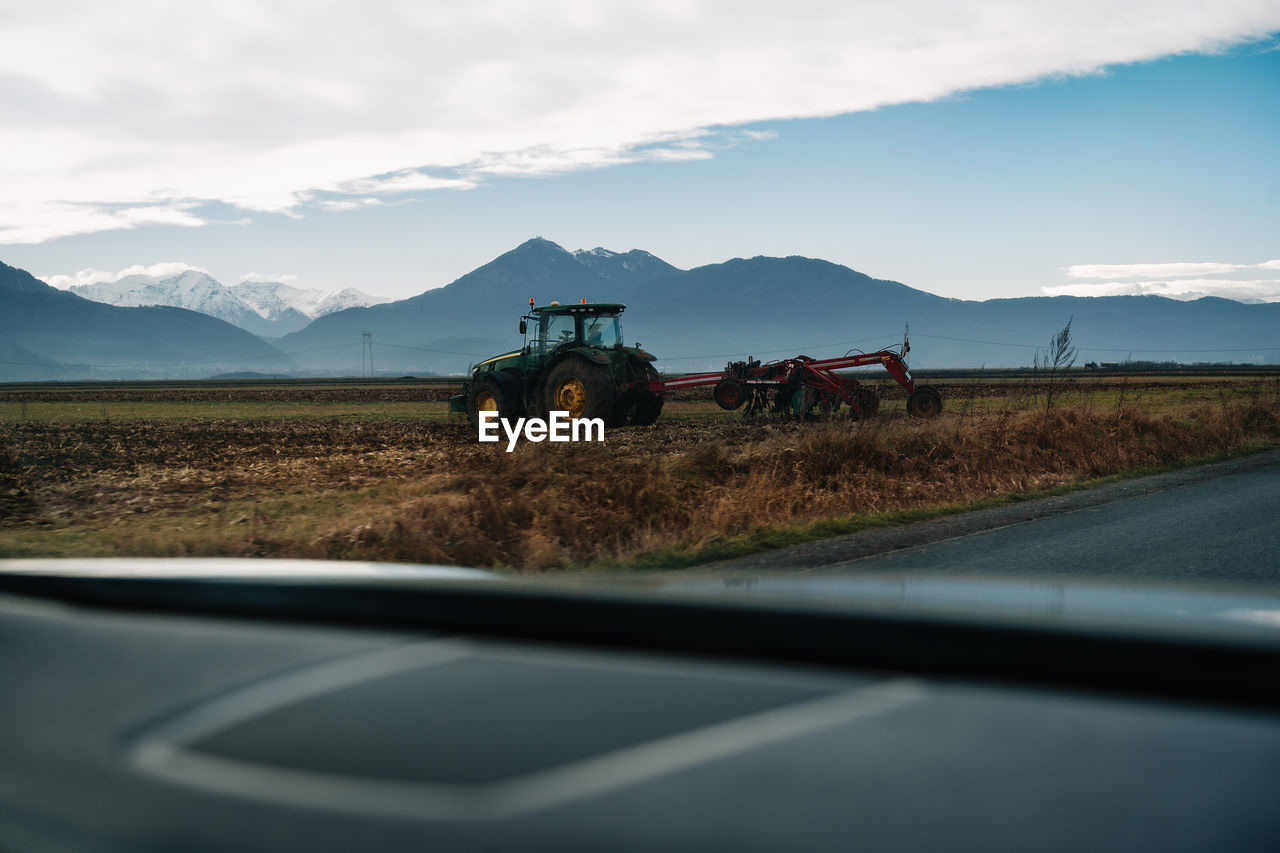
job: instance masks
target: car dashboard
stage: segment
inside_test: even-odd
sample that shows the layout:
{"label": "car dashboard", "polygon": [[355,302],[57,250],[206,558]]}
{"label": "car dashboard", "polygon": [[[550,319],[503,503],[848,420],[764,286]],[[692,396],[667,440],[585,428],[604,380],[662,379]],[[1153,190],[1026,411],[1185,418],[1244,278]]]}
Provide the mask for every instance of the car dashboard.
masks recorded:
{"label": "car dashboard", "polygon": [[871,608],[787,607],[761,601],[525,585],[475,577],[366,579],[119,577],[18,567],[0,576],[0,848],[16,850],[432,850],[1276,849],[1280,836],[1280,739],[1274,643],[1135,631],[1066,630],[1015,620],[981,620]]}

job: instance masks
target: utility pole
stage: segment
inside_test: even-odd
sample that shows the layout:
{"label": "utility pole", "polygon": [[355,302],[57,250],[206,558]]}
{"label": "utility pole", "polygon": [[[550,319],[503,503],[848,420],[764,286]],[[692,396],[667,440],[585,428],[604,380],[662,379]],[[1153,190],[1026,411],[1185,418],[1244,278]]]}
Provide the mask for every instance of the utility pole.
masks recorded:
{"label": "utility pole", "polygon": [[372,332],[367,330],[361,332],[362,342],[362,363],[361,376],[364,376],[366,357],[367,357],[369,376],[371,379],[375,374],[373,355],[373,349]]}

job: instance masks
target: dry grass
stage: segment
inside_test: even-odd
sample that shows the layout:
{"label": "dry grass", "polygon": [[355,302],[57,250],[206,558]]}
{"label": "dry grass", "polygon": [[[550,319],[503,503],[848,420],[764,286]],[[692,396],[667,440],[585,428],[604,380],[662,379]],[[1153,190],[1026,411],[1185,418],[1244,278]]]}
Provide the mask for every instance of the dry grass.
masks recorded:
{"label": "dry grass", "polygon": [[798,424],[727,416],[700,403],[673,403],[655,427],[611,431],[604,445],[524,444],[508,455],[500,445],[477,445],[463,423],[396,420],[368,422],[296,417],[248,420],[0,421],[0,555],[237,555],[348,558],[546,569],[635,562],[677,563],[726,550],[747,549],[822,525],[828,533],[870,518],[1034,492],[1129,471],[1280,443],[1280,392],[1275,382],[1244,385],[1075,390],[1046,418],[1033,387],[1020,394],[951,396],[945,414],[927,423],[908,419],[893,400],[871,421]]}

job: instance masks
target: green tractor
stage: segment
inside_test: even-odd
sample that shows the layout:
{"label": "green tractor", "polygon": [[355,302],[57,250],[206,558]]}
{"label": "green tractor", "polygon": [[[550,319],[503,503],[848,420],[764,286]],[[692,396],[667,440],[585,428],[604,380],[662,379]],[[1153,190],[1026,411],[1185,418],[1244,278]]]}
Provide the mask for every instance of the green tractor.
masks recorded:
{"label": "green tractor", "polygon": [[450,399],[450,411],[464,411],[473,424],[477,424],[480,411],[496,411],[500,417],[511,421],[526,416],[545,417],[550,411],[567,411],[571,418],[601,418],[608,427],[651,424],[658,418],[664,402],[662,381],[652,364],[656,357],[640,348],[623,345],[620,317],[626,306],[618,303],[587,303],[534,307],[531,299],[529,314],[520,318],[519,329],[525,340],[523,349],[490,358],[476,365],[463,393]]}

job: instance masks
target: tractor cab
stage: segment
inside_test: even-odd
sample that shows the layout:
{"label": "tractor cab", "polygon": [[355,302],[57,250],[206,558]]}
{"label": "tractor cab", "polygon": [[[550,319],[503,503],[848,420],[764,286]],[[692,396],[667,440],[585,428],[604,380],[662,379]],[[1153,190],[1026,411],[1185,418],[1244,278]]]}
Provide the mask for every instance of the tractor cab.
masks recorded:
{"label": "tractor cab", "polygon": [[615,349],[623,344],[620,316],[626,305],[615,303],[601,303],[561,305],[554,302],[547,306],[531,308],[531,314],[521,319],[521,333],[529,334],[527,321],[534,320],[533,335],[527,339],[524,352],[540,360],[566,347],[587,347],[595,349]]}
{"label": "tractor cab", "polygon": [[481,411],[492,410],[506,419],[566,410],[572,418],[602,418],[608,426],[653,424],[663,405],[662,381],[652,364],[656,357],[636,346],[630,348],[623,343],[620,316],[626,306],[620,303],[551,304],[537,308],[531,299],[528,313],[519,319],[519,332],[526,337],[523,348],[476,363],[463,394],[450,398],[450,410],[465,412],[475,424]]}

